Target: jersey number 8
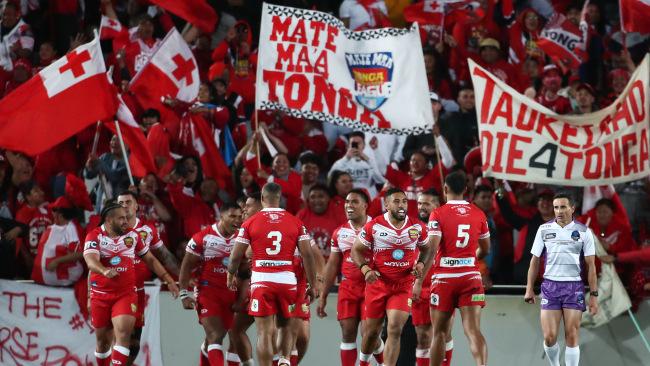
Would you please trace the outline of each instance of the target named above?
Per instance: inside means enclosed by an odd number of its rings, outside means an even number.
[[[273,248],[267,248],[265,252],[269,255],[276,255],[280,252],[281,248],[282,233],[279,231],[272,231],[268,233],[267,238],[274,240],[272,241]]]
[[[459,226],[458,224],[458,229],[456,245],[459,248],[463,248],[467,246],[469,241],[469,233],[470,225],[464,224],[460,224]]]

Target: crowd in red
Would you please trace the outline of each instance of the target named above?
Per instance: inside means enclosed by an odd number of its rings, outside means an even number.
[[[324,255],[328,256],[332,231],[345,222],[344,197],[354,187],[366,188],[372,198],[369,215],[376,216],[383,212],[382,192],[392,186],[405,190],[412,201],[408,213],[417,216],[416,194],[431,189],[441,193],[441,175],[463,168],[470,176],[468,198],[486,213],[492,234],[492,252],[483,265],[485,282],[524,284],[533,237],[540,224],[553,218],[552,191],[561,187],[542,187],[522,182],[503,182],[481,177],[474,95],[466,62],[471,58],[511,86],[560,114],[589,113],[613,102],[650,46],[650,35],[621,33],[618,24],[616,2],[593,1],[585,8],[589,27],[588,58],[576,70],[553,64],[537,45],[544,23],[557,12],[579,25],[583,2],[487,0],[445,24],[442,36],[422,32],[425,67],[437,124],[432,134],[404,137],[368,134],[314,120],[297,119],[276,111],[254,111],[256,50],[261,1],[212,1],[220,19],[214,34],[183,32],[196,58],[202,83],[195,103],[188,104],[167,98],[162,110],[140,108],[128,87],[130,80],[149,58],[163,36],[172,26],[182,30],[186,22],[142,0],[85,1],[83,9],[76,0],[47,1],[7,1],[0,25],[0,97],[6,95],[69,50],[89,39],[102,14],[131,28],[129,41],[120,47],[109,41],[102,41],[107,66],[113,66],[112,77],[143,130],[158,171],[138,173],[132,187],[118,140],[109,130],[93,125],[37,157],[4,150],[0,156],[0,275],[4,278],[31,278],[39,282],[69,285],[82,276],[80,238],[98,224],[97,214],[107,202],[126,189],[137,191],[138,218],[155,226],[164,245],[180,259],[191,236],[218,220],[223,202],[243,202],[248,195],[256,194],[264,183],[272,181],[282,185],[285,207],[303,221]],[[635,252],[650,244],[650,179],[618,185],[615,190],[598,188],[602,197],[583,216],[609,253],[602,261],[613,262],[636,300],[650,289],[650,261]],[[400,13],[411,1],[345,0],[337,7],[337,2],[287,1],[277,3],[334,12],[352,29],[407,25]],[[219,172],[226,183],[204,173],[198,152],[177,118],[167,117],[187,113],[204,116],[231,172]],[[70,245],[46,248],[47,238],[60,228]],[[228,153],[225,148],[231,141],[236,151]],[[585,196],[582,189],[573,190],[578,197]]]

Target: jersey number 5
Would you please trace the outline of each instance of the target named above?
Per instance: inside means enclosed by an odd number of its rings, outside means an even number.
[[[464,224],[460,224],[459,226],[458,224],[458,229],[456,245],[459,248],[463,248],[467,246],[469,241],[469,233],[470,225]]]
[[[280,252],[281,248],[282,233],[279,231],[272,231],[268,233],[267,238],[274,240],[272,241],[273,248],[267,248],[265,252],[269,255],[276,255]]]

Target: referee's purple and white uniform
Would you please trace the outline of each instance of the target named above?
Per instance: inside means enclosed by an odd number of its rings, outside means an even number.
[[[531,252],[535,257],[541,257],[545,252],[546,258],[545,263],[544,280],[541,287],[541,304],[543,310],[551,310],[574,309],[584,311],[586,310],[584,291],[584,285],[581,278],[581,256],[595,256],[595,247],[593,234],[584,224],[574,221],[562,227],[553,220],[541,225],[537,231]]]

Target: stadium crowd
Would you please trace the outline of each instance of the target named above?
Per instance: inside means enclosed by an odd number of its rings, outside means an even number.
[[[587,60],[577,70],[554,64],[536,44],[545,23],[556,13],[561,13],[578,26],[584,2],[545,0],[484,0],[446,25],[443,36],[422,32],[425,65],[435,123],[432,134],[400,136],[367,133],[315,120],[298,119],[276,111],[254,111],[257,37],[259,33],[261,1],[234,0],[208,1],[220,17],[214,34],[192,33],[185,21],[143,0],[15,0],[4,1],[0,31],[0,98],[6,96],[51,62],[91,37],[103,14],[131,29],[129,41],[119,47],[108,39],[101,42],[107,66],[113,66],[111,75],[145,134],[158,171],[141,174],[131,184],[118,139],[109,129],[93,125],[36,157],[6,150],[0,152],[0,278],[33,280],[39,283],[66,286],[85,282],[86,267],[82,257],[83,237],[97,227],[101,210],[115,202],[127,207],[128,220],[147,222],[152,229],[150,244],[164,268],[156,266],[159,275],[176,277],[190,238],[221,219],[223,205],[237,203],[243,208],[248,197],[256,197],[265,183],[274,182],[282,186],[282,206],[302,220],[325,260],[330,254],[333,231],[346,222],[345,200],[351,189],[362,188],[370,197],[368,216],[375,217],[386,211],[383,196],[392,187],[407,192],[409,216],[418,218],[418,194],[426,192],[442,203],[442,178],[457,169],[467,173],[469,189],[466,197],[487,215],[490,234],[490,252],[481,265],[484,284],[525,284],[535,234],[539,225],[553,218],[553,192],[569,188],[581,202],[583,188],[534,185],[526,182],[509,182],[482,177],[475,98],[466,63],[470,58],[522,93],[560,114],[584,114],[610,104],[622,91],[635,68],[650,47],[650,35],[620,32],[617,2],[593,1],[585,8],[590,37]],[[603,197],[581,214],[609,254],[600,260],[614,263],[636,306],[650,287],[650,229],[650,178],[599,189]],[[196,102],[189,105],[170,98],[165,101],[165,110],[141,109],[127,85],[149,58],[168,30],[177,27],[191,47],[199,68],[201,84]],[[402,14],[410,0],[385,0],[304,1],[270,1],[283,5],[321,10],[335,14],[352,30],[408,25]],[[183,113],[202,115],[208,122],[231,173],[205,174],[199,154],[179,122]],[[66,236],[67,246],[47,240],[51,235]],[[235,147],[234,153],[225,151],[228,144]]]

